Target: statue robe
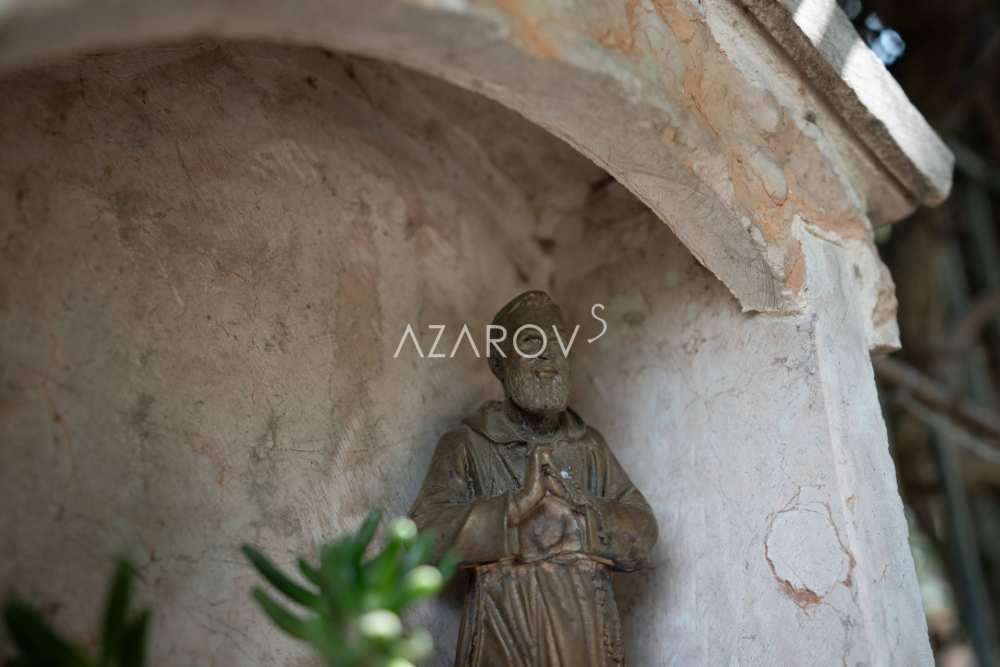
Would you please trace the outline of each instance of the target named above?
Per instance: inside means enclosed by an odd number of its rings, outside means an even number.
[[[611,569],[628,571],[640,568],[657,538],[657,525],[647,502],[630,481],[598,432],[587,426],[571,409],[564,413],[559,430],[543,441],[556,443],[552,460],[558,475],[589,496],[581,553],[560,554],[529,562],[522,561],[517,532],[507,521],[508,496],[522,485],[531,446],[541,441],[508,419],[501,403],[491,402],[440,439],[422,489],[410,513],[420,529],[435,532],[439,551],[454,549],[473,573],[472,589],[466,598],[456,660],[458,667],[606,667],[624,665],[620,623],[611,583]]]

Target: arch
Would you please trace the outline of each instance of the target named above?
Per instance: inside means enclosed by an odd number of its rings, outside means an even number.
[[[235,39],[262,39],[290,44],[313,45],[399,63],[477,92],[516,111],[575,147],[637,195],[736,296],[744,310],[779,312],[798,309],[802,284],[802,252],[791,225],[804,200],[812,200],[812,224],[834,227],[848,237],[865,236],[869,225],[858,206],[868,182],[875,167],[861,159],[857,174],[845,173],[835,160],[841,128],[831,119],[825,136],[807,135],[802,107],[822,107],[817,101],[761,84],[752,69],[772,65],[723,49],[717,20],[748,20],[725,0],[704,16],[692,5],[656,2],[644,8],[635,3],[596,3],[588,9],[561,9],[547,2],[502,2],[472,5],[460,0],[274,3],[264,0],[233,2],[194,0],[171,3],[142,0],[127,7],[111,0],[66,0],[39,5],[33,0],[14,0],[0,19],[0,68],[111,46],[121,47],[207,35]],[[896,217],[909,206],[906,194],[892,184],[880,189],[881,207]],[[790,158],[790,147],[811,152],[799,165]],[[813,182],[822,182],[826,192],[817,193]]]

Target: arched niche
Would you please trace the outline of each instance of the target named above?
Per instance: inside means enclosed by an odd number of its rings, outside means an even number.
[[[795,216],[838,238],[854,241],[870,238],[870,224],[896,221],[919,203],[942,201],[950,182],[950,154],[872,56],[837,31],[837,54],[820,53],[807,41],[786,44],[785,37],[805,38],[780,3],[722,0],[636,3],[596,2],[570,9],[557,2],[375,1],[296,2],[288,5],[252,0],[230,3],[195,0],[170,3],[141,0],[125,11],[114,0],[13,0],[0,16],[0,67],[8,68],[99,48],[172,42],[202,35],[323,47],[398,63],[477,92],[517,112],[573,145],[643,200],[704,265],[722,281],[747,311],[794,312],[805,306],[805,254],[794,228]],[[879,110],[846,110],[825,97],[830,85],[815,73],[840,57],[848,60],[847,74],[890,90]],[[794,17],[824,15],[826,29],[839,28],[834,3],[819,0],[796,9]],[[873,295],[886,286],[878,271],[865,273],[865,289]],[[873,331],[871,346],[894,345],[892,331]],[[776,46],[775,40],[792,51],[792,61]],[[858,101],[838,88],[840,98]]]
[[[923,196],[864,148],[759,29],[727,1],[660,3],[634,15],[612,2],[568,17],[545,5],[511,5],[501,14],[460,3],[318,3],[287,11],[275,3],[249,3],[236,13],[214,3],[152,3],[124,16],[118,3],[63,1],[17,7],[0,29],[5,105],[0,112],[2,253],[3,437],[10,445],[0,472],[7,513],[2,538],[10,547],[0,578],[42,598],[74,600],[55,620],[78,636],[89,633],[110,555],[129,550],[141,565],[146,591],[161,609],[154,652],[162,665],[306,663],[300,652],[274,632],[244,596],[255,576],[236,556],[235,545],[248,540],[286,558],[357,522],[373,503],[401,513],[413,497],[436,438],[498,387],[466,346],[455,359],[420,359],[407,348],[393,356],[406,324],[483,325],[513,292],[547,286],[591,335],[593,303],[606,305],[607,336],[577,350],[577,406],[602,431],[656,509],[663,529],[656,570],[621,587],[630,653],[637,664],[927,663],[930,654],[867,353],[895,343],[892,287],[871,245],[869,220],[894,220]],[[425,614],[448,664],[455,628],[455,596]],[[200,33],[286,44],[182,42]],[[71,57],[76,52],[153,43],[165,45]]]
[[[637,240],[676,255],[736,314],[737,304],[639,200],[563,141],[488,99],[403,67],[314,48],[243,42],[198,42],[97,53],[5,74],[0,89],[12,103],[0,110],[0,187],[3,383],[5,462],[0,477],[7,520],[0,537],[9,548],[0,566],[0,582],[44,603],[63,602],[53,620],[76,637],[91,634],[106,576],[116,555],[129,555],[141,570],[141,594],[157,609],[152,656],[156,664],[272,664],[300,658],[303,652],[269,626],[247,595],[255,576],[238,554],[239,544],[253,542],[284,561],[356,526],[372,507],[403,515],[414,497],[437,438],[500,389],[485,365],[484,326],[512,295],[531,287],[552,289],[592,337],[600,327],[585,305],[593,289],[580,286],[602,262],[585,251],[598,237],[605,252],[635,251]],[[439,638],[439,664],[448,664],[454,644],[459,590],[421,616]],[[428,356],[437,336],[429,324],[447,327],[431,359],[401,340],[410,325]],[[453,347],[466,323],[480,347]],[[612,332],[634,316],[612,304]],[[630,466],[639,464],[645,452],[623,447]],[[674,268],[656,279],[668,290]],[[581,374],[581,399],[591,388]],[[602,351],[577,349],[581,359]]]

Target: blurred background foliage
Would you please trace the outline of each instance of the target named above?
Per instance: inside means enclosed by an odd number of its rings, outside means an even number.
[[[876,370],[902,496],[907,507],[913,549],[937,662],[947,667],[1000,665],[997,625],[1000,614],[1000,256],[996,226],[1000,221],[1000,3],[995,0],[840,0],[841,6],[875,52],[896,49],[889,70],[957,156],[954,187],[948,202],[934,209],[925,209],[892,226],[875,230],[881,253],[896,281],[903,349],[888,360],[876,361]]]

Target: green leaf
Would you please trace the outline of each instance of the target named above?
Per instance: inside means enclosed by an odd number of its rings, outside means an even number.
[[[403,569],[407,571],[417,566],[425,563],[429,557],[435,541],[435,537],[433,533],[429,532],[425,532],[420,534],[407,551],[403,563]]]
[[[382,517],[380,510],[373,510],[367,517],[355,535],[351,550],[351,558],[355,563],[360,564],[366,550],[374,536]]]
[[[150,612],[145,610],[130,624],[125,629],[122,636],[119,657],[119,663],[121,667],[143,667],[145,659],[146,640],[150,618]]]
[[[402,544],[395,542],[390,542],[384,549],[365,565],[364,571],[366,587],[366,599],[372,603],[368,607],[375,608],[385,605],[381,600],[386,600],[395,589],[401,573],[401,560],[399,556]]]
[[[321,569],[324,582],[321,589],[323,595],[329,602],[333,611],[338,615],[357,613],[360,609],[359,600],[361,596],[359,591],[360,585],[358,568],[351,558],[355,543],[353,537],[346,537],[324,547],[321,554]]]
[[[452,579],[461,563],[461,559],[457,553],[452,550],[448,550],[444,555],[439,562],[437,566],[443,577],[445,584]]]
[[[20,659],[28,664],[45,665],[53,667],[89,667],[89,663],[78,649],[64,640],[53,630],[36,610],[27,604],[15,599],[7,602],[4,606],[4,618],[10,634],[21,654]]]
[[[306,641],[310,638],[310,630],[308,622],[300,617],[288,611],[275,601],[260,588],[254,588],[252,594],[265,613],[277,627],[294,638]]]
[[[297,558],[297,564],[300,571],[305,578],[318,587],[322,588],[324,581],[321,571],[303,558]]]
[[[341,657],[350,652],[345,643],[337,624],[332,623],[328,617],[318,616],[307,622],[307,640],[319,654],[328,661]]]
[[[301,586],[292,580],[282,572],[269,560],[253,547],[245,544],[242,549],[244,554],[263,577],[290,599],[304,606],[315,609],[321,605],[321,599],[319,595]]]
[[[109,665],[121,649],[122,635],[126,624],[126,620],[131,593],[131,587],[133,572],[128,562],[120,561],[116,567],[107,599],[105,611],[101,660],[101,665]]]

